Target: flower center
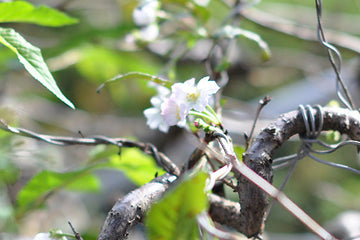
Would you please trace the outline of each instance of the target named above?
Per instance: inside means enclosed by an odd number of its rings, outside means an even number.
[[[194,102],[198,99],[200,95],[200,91],[195,87],[191,88],[187,94],[186,99],[189,102]]]

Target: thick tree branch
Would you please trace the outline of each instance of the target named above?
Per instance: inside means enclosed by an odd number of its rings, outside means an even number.
[[[291,137],[297,134],[304,136],[306,132],[304,121],[301,112],[297,110],[282,115],[262,131],[247,151],[243,154],[243,160],[246,165],[256,172],[267,181],[272,182],[273,175],[272,166],[272,156],[275,150],[280,147],[283,143]],[[246,220],[246,226],[243,233],[249,236],[254,236],[260,233],[266,208],[268,205],[268,199],[267,194],[243,175],[238,174],[238,190],[241,207],[241,214]],[[323,115],[323,125],[322,130],[337,130],[343,134],[347,134],[352,140],[360,140],[360,116],[359,112],[340,108],[322,108],[322,114],[313,109],[311,114],[315,117],[316,124],[319,124],[319,117]]]
[[[130,229],[138,223],[143,222],[146,211],[150,209],[151,205],[157,201],[166,191],[176,178],[174,175],[166,174],[159,177],[126,195],[125,197],[117,201],[109,212],[97,240],[103,240],[107,239],[112,240],[117,240],[126,239]],[[240,208],[240,204],[226,199],[213,194],[209,194],[210,207],[209,212],[212,218],[219,223],[227,225],[236,229],[239,229]]]
[[[118,200],[113,207],[109,212],[97,240],[114,240],[123,239],[127,238],[129,229],[138,223],[143,221],[144,217],[146,211],[150,209],[151,205],[162,196],[172,182],[173,182],[177,179],[175,175],[166,174],[165,175],[158,177],[149,183],[133,191],[128,194],[123,198]]]

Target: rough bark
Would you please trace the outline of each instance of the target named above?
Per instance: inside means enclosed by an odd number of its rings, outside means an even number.
[[[166,174],[159,177],[126,195],[124,198],[118,200],[109,212],[97,240],[109,240],[126,239],[130,228],[138,223],[143,221],[146,211],[149,210],[152,204],[159,199],[169,186],[176,178],[174,175]]]
[[[269,182],[272,182],[273,175],[272,166],[272,156],[275,150],[280,147],[283,143],[291,137],[297,134],[304,136],[306,130],[304,121],[300,111],[296,110],[282,115],[274,121],[260,133],[248,150],[244,153],[243,158],[244,163]],[[268,197],[262,190],[242,175],[238,175],[238,191],[241,207],[239,222],[241,229],[238,229],[248,237],[255,236],[261,233],[265,212],[269,202]],[[322,108],[323,124],[322,130],[337,130],[343,134],[347,134],[352,140],[360,140],[360,117],[359,112],[338,108]],[[315,117],[316,126],[318,125],[320,113],[313,108],[312,113]]]

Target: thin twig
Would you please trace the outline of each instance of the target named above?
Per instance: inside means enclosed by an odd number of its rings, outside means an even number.
[[[300,25],[299,23],[288,20],[261,10],[254,8],[248,11],[244,11],[242,14],[245,18],[254,23],[263,27],[295,37],[301,39],[308,41],[319,41],[314,33],[313,27],[306,25]],[[360,38],[353,35],[332,30],[326,28],[327,35],[331,42],[337,45],[357,53],[360,53]]]
[[[260,113],[264,106],[268,104],[271,100],[271,97],[267,96],[264,97],[264,98],[259,101],[258,106],[257,108],[255,117],[250,134],[251,135],[247,136],[248,140],[246,143],[246,150],[251,144],[253,139],[255,127],[256,127],[256,124],[259,118]]]
[[[121,148],[123,147],[130,148],[134,147],[140,149],[145,153],[153,156],[159,166],[161,166],[166,171],[171,174],[178,176],[180,175],[180,171],[178,167],[163,153],[158,151],[154,145],[150,143],[145,143],[131,140],[123,138],[111,138],[103,136],[97,136],[84,138],[82,137],[75,137],[55,136],[35,133],[35,132],[25,129],[12,127],[6,124],[4,120],[0,119],[0,128],[11,133],[40,140],[48,143],[61,146],[78,145],[82,145],[93,146],[101,144],[108,144],[117,146]]]
[[[74,234],[76,239],[79,240],[83,240],[83,239],[80,234],[80,233],[77,232],[69,220],[68,223],[71,229]]]

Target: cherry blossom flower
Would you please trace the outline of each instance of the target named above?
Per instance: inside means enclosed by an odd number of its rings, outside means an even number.
[[[133,16],[133,20],[137,26],[147,26],[151,24],[155,23],[156,19],[157,12],[159,7],[159,2],[156,0],[143,0],[137,8],[135,8],[132,14]]]
[[[157,15],[160,5],[159,1],[155,0],[142,0],[137,8],[136,7],[132,13],[134,23],[141,28],[133,32],[131,37],[127,37],[127,40],[132,42],[138,40],[148,42],[155,41],[159,34],[159,27],[156,22]]]
[[[50,233],[38,233],[38,235],[37,233],[33,239],[34,240],[51,240]]]
[[[161,115],[167,125],[172,126],[176,125],[180,127],[184,127],[186,124],[186,117],[188,113],[187,109],[185,104],[181,102],[177,102],[173,99],[172,98],[168,98],[162,103],[161,108]]]
[[[55,239],[62,240],[68,240],[68,238],[64,236],[51,236],[54,234],[50,233],[38,233],[38,235],[37,233],[33,239],[34,240],[57,240]],[[62,234],[62,231],[58,230],[57,230],[53,233]]]
[[[209,81],[209,77],[203,77],[196,86],[194,78],[188,80],[183,83],[175,83],[170,90],[164,87],[157,85],[158,95],[151,98],[151,103],[153,107],[144,110],[144,114],[147,119],[147,125],[152,129],[158,129],[163,132],[167,132],[170,126],[174,126],[185,127],[186,123],[186,118],[189,113],[193,109],[200,112],[204,111],[209,102],[211,96],[219,90],[219,86],[213,81]]]
[[[211,0],[194,0],[194,4],[195,3],[200,6],[204,7],[208,6],[208,5],[210,1]]]
[[[163,132],[168,132],[168,130],[170,126],[165,122],[163,117],[161,115],[161,105],[170,94],[170,90],[168,88],[158,85],[157,84],[156,88],[159,94],[153,97],[152,97],[150,101],[153,107],[144,110],[144,114],[147,119],[147,125],[152,129],[158,129]]]
[[[155,40],[156,40],[157,36],[158,38],[159,32],[159,26],[156,24],[150,24],[150,25],[143,27],[139,30],[138,35],[135,35],[135,38],[139,39],[143,41],[151,42]]]
[[[210,77],[204,77],[199,81],[197,85],[195,85],[195,78],[190,79],[182,83],[177,83],[173,84],[172,89],[172,93],[170,97],[176,102],[179,103],[181,102],[186,104],[188,110],[194,109],[197,111],[202,112],[209,103],[210,97],[218,91],[220,87],[216,83],[215,81],[209,81]]]

